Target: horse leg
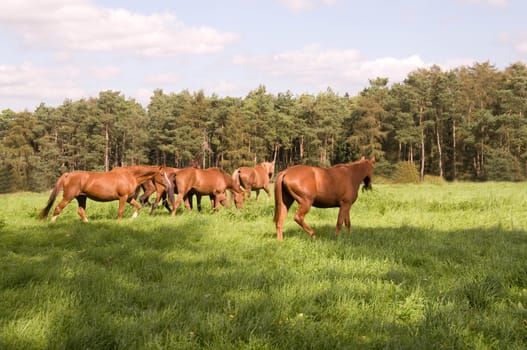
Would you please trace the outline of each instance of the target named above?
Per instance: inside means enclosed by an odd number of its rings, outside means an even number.
[[[135,198],[131,198],[126,201],[135,207],[135,210],[132,216],[132,219],[136,218],[138,215],[139,211],[141,207],[141,204],[134,199]],[[124,203],[123,206],[122,210],[124,211]],[[122,216],[122,211],[121,213],[121,218]],[[120,201],[121,203],[121,200]]]
[[[165,191],[163,194],[163,203],[165,207],[169,212],[169,214],[172,210],[172,209],[169,204],[168,196]]]
[[[348,236],[351,232],[350,215],[350,209],[348,208],[347,212],[346,210],[346,215],[344,220],[347,231]]]
[[[220,198],[221,200],[220,194],[215,194],[217,195],[210,195],[211,203],[211,205],[214,211],[219,211],[220,207],[220,202],[221,204]]]
[[[119,198],[118,215],[117,219],[122,219],[123,214],[124,210],[124,206],[127,201],[128,201],[126,196],[122,196],[120,197]]]
[[[269,201],[271,197],[269,188],[270,187],[266,186],[263,188],[267,195],[267,201]]]
[[[156,198],[153,203],[151,208],[150,215],[153,215],[162,195],[162,194],[159,190],[156,195]]]
[[[192,210],[193,208],[193,198],[194,194],[190,194],[190,195],[185,196],[184,201],[184,207],[188,210]],[[200,195],[196,194],[198,211],[201,211],[201,199]]]
[[[78,207],[78,214],[83,222],[88,222],[88,218],[87,220],[85,209],[86,211],[86,205],[87,197],[85,196],[79,196],[77,197]]]
[[[149,195],[150,197],[151,193],[144,192],[143,195],[142,194],[140,198],[139,196],[140,203],[144,206],[148,206],[149,204]]]
[[[245,189],[245,191],[247,195],[247,199],[249,200],[251,196],[252,188],[249,186],[248,185]]]
[[[57,217],[63,209],[73,198],[66,197],[65,199],[63,196],[63,198],[56,207],[52,216],[50,220],[50,222],[55,222],[55,221]]]
[[[177,196],[174,203],[174,207],[172,209],[171,216],[175,216],[177,209],[181,203],[182,200],[186,197],[187,193],[183,193],[183,191],[180,191]]]
[[[347,233],[350,234],[350,217],[349,213],[350,209],[350,206],[346,205],[341,205],[339,209],[338,217],[337,221],[336,230],[336,235],[337,237],[340,233],[343,223],[345,223],[347,229]]]
[[[277,208],[278,212],[276,218],[276,223],[277,239],[279,240],[283,240],[283,229],[282,231],[283,224],[287,216],[289,208],[290,208],[294,201],[292,197],[291,197],[285,193],[283,193],[282,200],[280,203],[277,203]]]
[[[316,238],[314,231],[304,220],[305,215],[307,214],[311,206],[311,203],[307,202],[302,202],[304,203],[299,203],[299,205],[294,217],[295,222],[296,222],[309,234],[312,239]]]
[[[260,195],[260,191],[258,188],[256,191],[256,201],[259,201]]]

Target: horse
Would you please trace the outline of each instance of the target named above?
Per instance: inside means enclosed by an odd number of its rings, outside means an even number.
[[[316,238],[314,230],[304,222],[304,217],[312,206],[323,208],[339,207],[336,229],[336,236],[340,234],[343,222],[345,223],[348,235],[350,231],[350,211],[352,204],[357,200],[360,183],[364,182],[363,189],[371,189],[371,181],[375,163],[375,159],[368,160],[363,157],[360,161],[344,164],[338,164],[330,168],[324,168],[302,165],[293,166],[284,170],[277,175],[275,186],[275,208],[274,219],[278,240],[283,240],[282,227],[289,209],[295,200],[299,204],[294,219],[309,235],[312,239]]]
[[[171,186],[170,188],[165,185],[164,181],[160,181],[159,177],[156,177],[144,183],[141,187],[143,187],[144,193],[140,198],[142,205],[148,202],[148,197],[154,192],[156,192],[156,198],[153,203],[151,208],[150,215],[153,215],[158,204],[161,198],[163,198],[163,202],[168,211],[171,212],[172,210],[168,203],[174,204],[174,193],[176,190],[173,185],[175,176],[181,169],[179,168],[165,167],[165,171],[166,177]],[[168,193],[170,189],[173,193]]]
[[[167,189],[165,185],[154,178],[144,184],[145,185],[145,192],[141,198],[142,199],[146,194],[147,198],[154,192],[158,193],[151,207],[150,215],[154,214],[160,200],[163,199],[163,203],[166,209],[171,213],[172,209],[169,204],[170,202],[174,208],[175,203],[173,195],[167,199]],[[201,194],[191,189],[184,199],[184,204],[187,209],[192,209],[193,205],[193,196],[196,194],[198,210],[201,211]],[[172,186],[174,192],[177,193],[177,188],[175,185],[175,177],[183,168],[176,168],[166,167],[166,174]],[[224,192],[223,194],[218,194],[217,202],[221,203],[222,205],[227,206],[227,199]],[[209,195],[212,203],[214,203],[216,196],[212,194]],[[191,166],[195,169],[200,169],[199,166]]]
[[[190,195],[195,194],[198,196],[198,208],[200,205],[200,199],[202,195],[209,195],[214,202],[213,209],[218,210],[221,202],[226,200],[225,192],[229,190],[234,198],[234,201],[237,208],[241,208],[243,205],[244,193],[239,186],[229,175],[219,168],[213,167],[214,168],[201,169],[189,168],[181,169],[175,176],[175,188],[178,194],[173,207],[171,215],[175,215],[177,209],[183,199],[188,199]]]
[[[166,191],[164,191],[165,187],[163,184],[157,183],[153,179],[141,184],[137,189],[134,197],[137,201],[137,198],[141,189],[143,190],[143,194],[139,198],[139,202],[144,206],[149,205],[149,197],[155,192],[159,193],[156,198],[156,207],[161,197],[163,197],[165,206],[170,212],[171,210],[166,199]],[[180,168],[169,167],[165,167],[166,172],[168,177],[172,177],[172,174],[180,170]],[[199,162],[193,159],[188,167],[197,168],[201,168]],[[151,213],[154,211],[152,209]]]
[[[275,161],[270,162],[263,162],[253,167],[242,167],[238,168],[233,172],[232,177],[245,191],[247,195],[247,199],[250,199],[251,191],[256,191],[256,200],[259,201],[260,191],[262,188],[267,194],[267,200],[270,200],[269,182],[274,172]]]
[[[165,186],[170,189],[169,193],[173,196],[172,186],[165,174],[164,167],[160,166],[140,166],[119,167],[106,172],[82,171],[67,172],[60,176],[56,183],[48,200],[46,207],[40,212],[40,219],[46,219],[51,208],[59,192],[63,190],[63,198],[56,207],[51,218],[51,222],[55,221],[57,217],[66,205],[73,199],[77,199],[78,205],[78,214],[84,223],[88,221],[85,211],[87,198],[97,201],[105,202],[108,201],[119,200],[118,219],[122,218],[126,201],[135,207],[135,211],[132,218],[137,217],[139,210],[141,206],[134,198],[135,191],[138,186],[146,181],[156,177],[165,182]]]

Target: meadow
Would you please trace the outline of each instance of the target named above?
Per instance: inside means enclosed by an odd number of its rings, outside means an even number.
[[[132,209],[128,207],[123,220],[117,222],[117,202],[97,203],[89,200],[87,207],[88,223],[79,222],[76,203],[70,203],[53,224],[38,220],[38,211],[46,204],[48,193],[19,193],[0,196],[0,349],[370,349],[389,348],[412,349],[523,349],[527,347],[527,210],[526,183],[455,183],[407,185],[375,184],[373,191],[362,192],[351,210],[352,234],[334,236],[337,209],[312,209],[305,219],[315,230],[318,240],[312,241],[293,220],[291,210],[284,227],[284,242],[277,241],[272,220],[274,205],[272,201],[246,202],[245,208],[238,210],[232,206],[212,214],[206,205],[203,212],[179,210],[176,217],[169,217],[164,208],[159,208],[152,217],[144,207],[137,219],[131,220]]]

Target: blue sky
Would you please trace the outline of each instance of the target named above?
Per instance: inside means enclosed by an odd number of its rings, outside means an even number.
[[[369,84],[368,80],[380,76],[389,78],[390,82],[400,82],[411,70],[436,64],[446,70],[464,65],[488,61],[500,70],[517,61],[527,62],[527,0],[395,0],[391,1],[299,0],[150,1],[128,0],[13,0],[0,3],[0,109],[32,111],[42,102],[50,106],[60,105],[66,99],[76,100],[96,96],[100,91],[115,90],[147,106],[154,89],[161,88],[167,93],[204,90],[207,95],[242,96],[263,84],[269,92],[318,93],[330,87],[339,94],[356,94]]]

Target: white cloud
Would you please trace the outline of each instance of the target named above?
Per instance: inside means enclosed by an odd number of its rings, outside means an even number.
[[[344,66],[350,63],[359,61],[359,53],[355,50],[341,50],[323,49],[318,45],[309,45],[300,50],[296,50],[265,56],[255,56],[251,57],[245,56],[237,56],[234,60],[234,64],[247,65],[262,70],[271,75],[280,77],[287,76],[293,76],[298,80],[304,80],[308,81],[318,77],[333,74]]]
[[[181,78],[179,74],[171,73],[165,73],[161,74],[149,75],[144,78],[145,82],[152,85],[160,85],[164,86],[168,85],[172,85],[177,82],[180,81]]]
[[[102,67],[95,67],[90,69],[91,73],[91,75],[97,79],[102,80],[114,78],[120,75],[122,72],[121,68],[113,66],[106,66]]]
[[[240,95],[243,89],[238,85],[231,82],[223,81],[216,81],[212,82],[208,82],[204,84],[204,91],[209,94],[216,94],[220,96],[233,96]],[[248,92],[244,91],[246,93]]]
[[[466,2],[470,4],[480,4],[494,6],[501,7],[505,7],[509,5],[510,0],[462,0],[460,1]]]
[[[300,50],[283,52],[274,55],[249,57],[245,56],[239,56],[234,59],[235,64],[242,65],[263,72],[265,76],[277,78],[288,82],[289,86],[303,86],[306,90],[321,91],[329,86],[337,91],[346,92],[357,92],[369,85],[368,81],[377,77],[387,77],[391,83],[402,81],[412,71],[419,68],[430,66],[434,63],[424,61],[419,55],[413,55],[401,58],[389,57],[375,58],[371,59],[362,56],[357,50],[347,49],[326,49],[316,45],[309,45]],[[474,60],[466,59],[448,61],[444,64],[436,63],[445,70],[457,67],[453,64],[471,64]]]
[[[0,110],[6,108],[14,109],[27,107],[29,101],[38,101],[46,103],[54,103],[58,104],[62,102],[67,98],[74,99],[79,99],[86,95],[83,89],[79,88],[76,82],[78,77],[79,72],[75,69],[70,67],[62,67],[59,69],[41,69],[27,63],[17,65],[0,65],[0,96],[2,96],[0,103],[5,105],[0,105]]]
[[[336,0],[277,0],[280,4],[284,6],[293,12],[303,12],[312,10],[316,7],[323,5],[328,6],[336,4]]]
[[[501,33],[499,37],[500,41],[509,46],[512,46],[515,50],[521,54],[527,54],[527,33],[511,33],[503,32],[505,33]]]
[[[136,101],[146,108],[150,102],[150,100],[153,94],[153,91],[148,89],[142,88],[136,91],[134,97]]]
[[[522,40],[517,42],[515,45],[516,50],[520,52],[520,53],[527,54],[527,38],[525,38]]]
[[[222,50],[224,46],[238,39],[238,35],[231,33],[225,33],[206,26],[189,26],[178,20],[175,15],[168,13],[145,15],[134,13],[124,9],[115,9],[98,7],[89,0],[73,0],[69,1],[51,0],[18,0],[0,2],[0,23],[18,34],[26,45],[33,47],[42,47],[63,50],[108,52],[118,50],[127,51],[146,56],[170,56],[182,54],[199,54],[216,52]]]

